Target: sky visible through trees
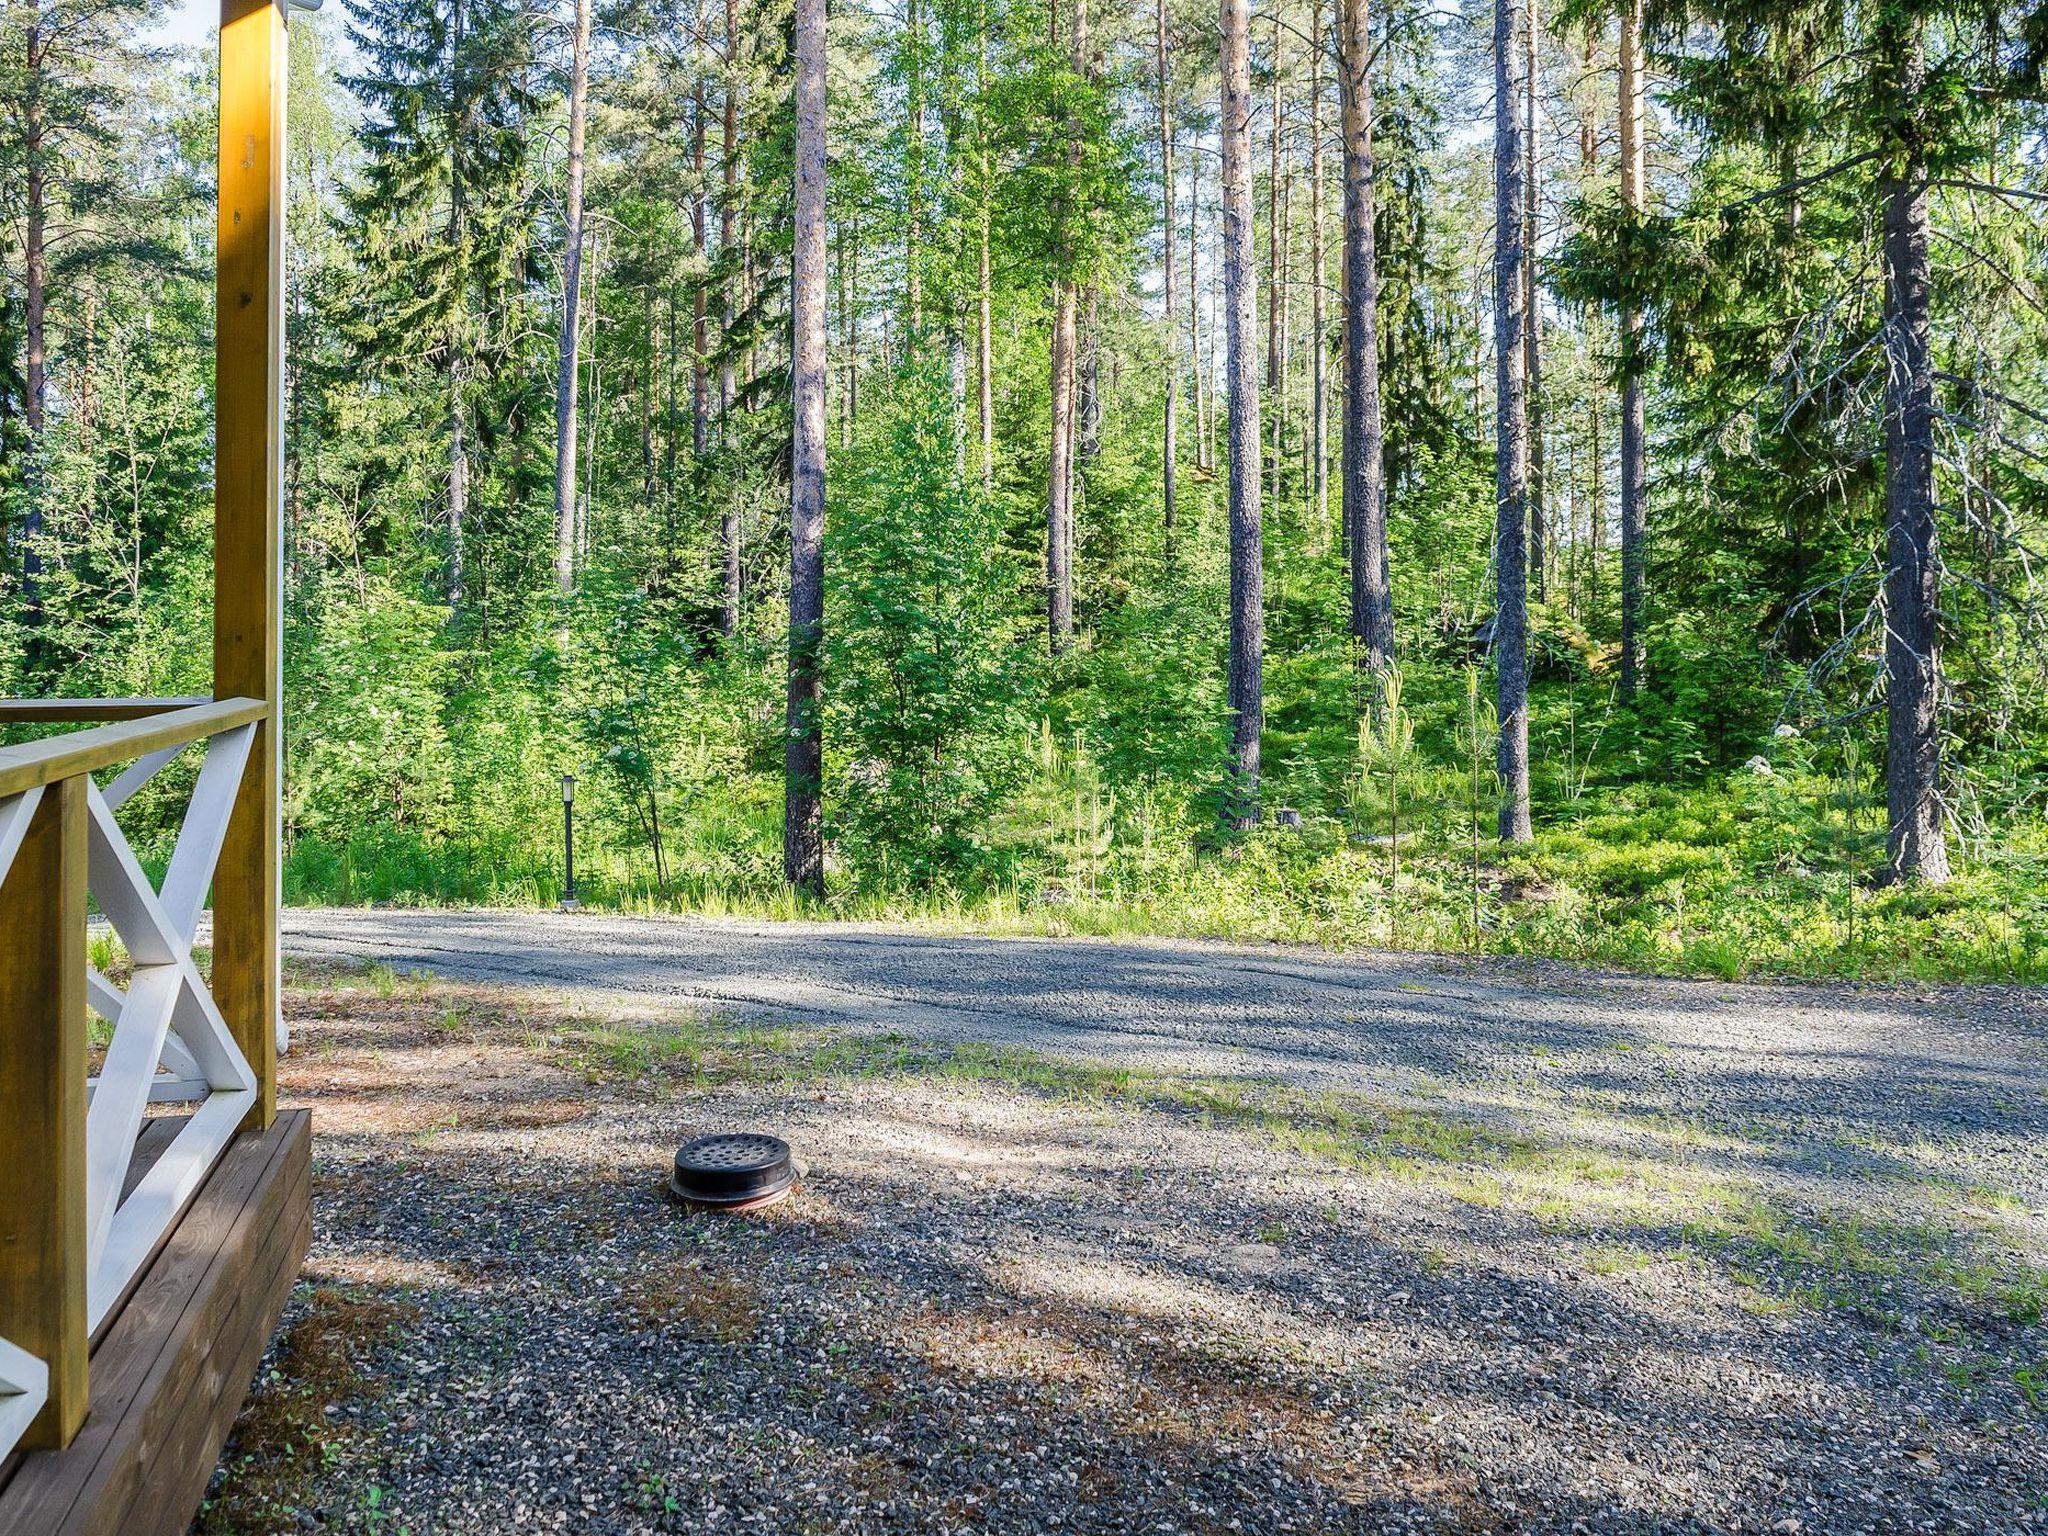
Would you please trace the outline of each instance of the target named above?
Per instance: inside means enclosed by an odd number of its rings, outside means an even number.
[[[2048,523],[2048,183],[2043,6],[1536,0],[1452,3],[924,0],[837,6],[824,25],[822,140],[798,132],[798,5],[750,0],[333,0],[292,25],[287,516],[292,888],[304,899],[547,900],[559,773],[585,779],[597,896],[748,911],[804,898],[856,909],[1556,952],[1738,972],[1754,964],[2032,973],[2048,964],[2038,880],[2048,788],[2038,575]],[[202,11],[22,0],[0,21],[0,497],[0,686],[10,693],[157,693],[203,688],[208,560],[212,103]],[[825,150],[822,197],[798,197],[802,142]]]

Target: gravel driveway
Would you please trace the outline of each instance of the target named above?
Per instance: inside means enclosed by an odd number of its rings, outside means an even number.
[[[1427,960],[1184,944],[974,940],[863,929],[549,915],[314,911],[286,914],[292,954],[377,970],[321,974],[297,995],[287,1089],[316,1108],[316,1248],[273,1367],[249,1408],[205,1528],[781,1532],[2023,1532],[2048,1528],[2048,1004],[2038,992],[1760,989]],[[684,1218],[653,1193],[664,1155],[697,1128],[778,1127],[811,1164],[805,1190],[767,1220]]]
[[[807,1021],[937,1040],[1013,1046],[1155,1069],[1279,1079],[1307,1088],[1455,1098],[1463,1109],[1571,1116],[1588,1101],[1624,1115],[1681,1116],[1740,1134],[1765,1133],[1785,1152],[1996,1182],[2037,1210],[2048,1202],[2048,995],[2038,990],[1784,988],[1594,975],[1552,964],[1482,965],[1408,954],[1340,957],[1277,947],[1244,948],[1200,943],[973,939],[838,925],[749,923],[500,912],[411,912],[320,909],[285,913],[286,950],[300,957],[383,961],[394,968],[628,1006],[694,1006],[736,1016]]]

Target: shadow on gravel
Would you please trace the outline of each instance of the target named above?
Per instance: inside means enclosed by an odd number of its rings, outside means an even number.
[[[921,1041],[681,1021],[627,1028],[521,995],[379,977],[325,977],[299,1001],[287,1090],[316,1115],[316,1251],[289,1325],[238,1428],[202,1530],[504,1531],[1189,1532],[1548,1531],[1861,1530],[1886,1511],[1955,1531],[2009,1531],[2015,1489],[2048,1489],[2048,1458],[2021,1373],[2041,1358],[2041,1329],[1968,1292],[1968,1235],[1832,1226],[1754,1182],[1800,1154],[1778,1139],[1705,1144],[1626,1097],[1580,1136],[1502,1128],[1492,1092],[1441,1080],[1428,1106]],[[753,1221],[686,1217],[656,1193],[665,1154],[698,1128],[773,1124],[815,1162],[803,1192]]]

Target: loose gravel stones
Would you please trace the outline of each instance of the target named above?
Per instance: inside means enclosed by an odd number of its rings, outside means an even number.
[[[1385,1079],[1309,1051],[1294,1074],[1258,1070],[1110,1073],[796,1031],[783,1039],[701,1030],[675,1051],[582,1051],[583,1020],[536,994],[453,986],[320,984],[297,1001],[286,1096],[316,1111],[315,1252],[199,1528],[615,1533],[1722,1532],[2048,1532],[2048,1371],[2039,1319],[1982,1264],[1981,1242],[2042,1268],[2041,1145],[2048,1103],[2033,1013],[1919,1014],[1915,1033],[1860,1032],[1856,1059],[1789,1051],[1763,1018],[1719,1040],[1580,979],[1510,991],[1498,975],[1406,975],[1464,998],[1455,1039],[1378,1041]],[[793,1198],[753,1219],[692,1215],[663,1199],[662,1172],[682,1132],[771,1124],[802,1148],[810,1172]],[[308,1340],[340,1338],[348,1370],[315,1378]],[[1230,1058],[1229,1022],[1212,1015],[1200,1054]],[[1538,1033],[1531,1015],[1582,1022]]]

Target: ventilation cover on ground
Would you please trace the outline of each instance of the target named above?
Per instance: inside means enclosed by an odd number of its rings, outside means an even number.
[[[677,1150],[669,1186],[672,1196],[688,1204],[731,1210],[758,1207],[785,1196],[795,1185],[796,1174],[790,1148],[782,1139],[761,1133],[724,1133],[696,1138]]]

